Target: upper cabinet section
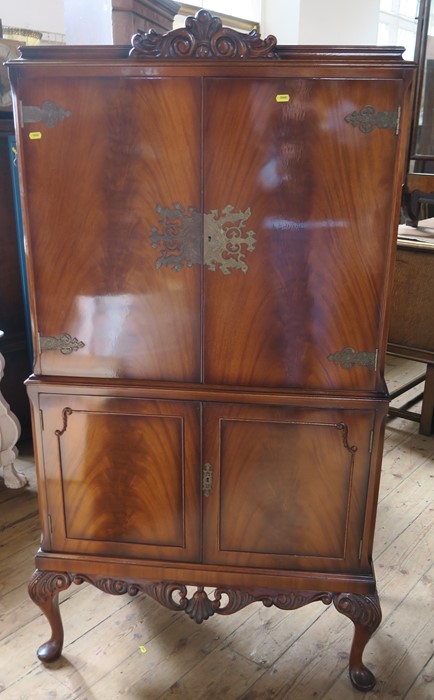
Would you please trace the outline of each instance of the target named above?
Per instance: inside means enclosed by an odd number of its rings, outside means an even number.
[[[392,264],[409,119],[408,107],[413,67],[402,60],[399,49],[311,47],[277,47],[273,38],[244,35],[221,27],[221,22],[203,10],[180,31],[135,36],[130,54],[126,47],[23,49],[23,59],[10,64],[19,136],[19,151],[36,356],[36,375],[100,377],[236,386],[372,391],[380,389]]]

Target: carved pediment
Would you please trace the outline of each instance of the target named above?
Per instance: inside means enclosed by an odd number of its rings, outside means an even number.
[[[263,40],[255,29],[246,34],[223,26],[220,18],[212,15],[206,10],[199,10],[195,16],[186,17],[185,27],[173,30],[165,34],[160,34],[151,29],[148,33],[139,32],[133,36],[130,56],[138,58],[224,58],[228,59],[249,58],[278,58],[275,49],[277,41],[275,37],[270,35]]]

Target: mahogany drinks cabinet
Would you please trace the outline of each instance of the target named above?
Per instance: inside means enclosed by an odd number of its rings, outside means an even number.
[[[26,384],[32,405],[42,533],[29,591],[52,625],[52,637],[37,651],[40,659],[51,662],[62,653],[63,636],[57,593],[84,580],[111,594],[144,592],[168,608],[185,612],[198,623],[215,614],[230,614],[255,601],[288,610],[316,601],[333,606],[355,624],[349,665],[352,683],[362,691],[373,687],[375,678],[362,662],[363,649],[382,618],[371,557],[388,397],[383,372],[400,195],[405,160],[414,65],[402,60],[402,48],[276,46],[276,40],[225,28],[204,9],[169,34],[136,34],[132,47],[28,47],[9,66],[14,95],[35,355],[34,372]]]

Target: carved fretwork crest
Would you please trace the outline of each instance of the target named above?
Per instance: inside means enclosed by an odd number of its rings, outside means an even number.
[[[257,32],[253,30],[247,34],[223,26],[220,18],[213,16],[206,10],[200,10],[193,16],[186,17],[185,28],[176,29],[162,35],[151,29],[148,33],[139,32],[133,36],[130,55],[135,57],[152,58],[227,58],[231,59],[248,58],[278,58],[277,54],[274,50],[277,42],[275,36],[269,36],[263,40]]]
[[[227,205],[221,212],[215,210],[203,215],[192,207],[185,208],[181,203],[176,203],[169,208],[158,205],[156,210],[160,217],[160,226],[151,228],[151,246],[160,249],[160,255],[156,261],[156,267],[170,267],[175,271],[201,263],[203,241],[203,261],[211,271],[219,270],[225,275],[236,269],[246,273],[249,268],[245,260],[246,253],[255,250],[255,233],[251,230],[246,230],[246,222],[252,213],[249,207],[244,211],[236,211],[232,205]]]

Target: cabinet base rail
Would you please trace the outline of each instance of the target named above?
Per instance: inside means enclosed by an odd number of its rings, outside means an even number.
[[[173,582],[131,581],[95,575],[86,575],[64,572],[35,570],[29,584],[29,596],[46,616],[51,628],[51,638],[39,647],[37,654],[42,662],[52,662],[62,654],[64,635],[59,606],[59,593],[69,588],[72,583],[77,584],[88,582],[104,592],[116,595],[127,594],[133,596],[141,592],[149,596],[168,609],[186,612],[195,622],[200,623],[215,614],[227,615],[234,613],[252,603],[261,601],[265,607],[275,606],[285,610],[297,609],[312,602],[320,601],[327,605],[333,603],[336,609],[352,621],[355,629],[349,660],[349,673],[352,684],[357,689],[366,692],[374,687],[376,680],[372,672],[363,664],[362,657],[366,645],[381,622],[381,610],[378,594],[334,593],[323,591],[273,591],[262,589],[236,589],[225,587],[218,587],[209,592],[199,585],[192,594],[186,585]]]

